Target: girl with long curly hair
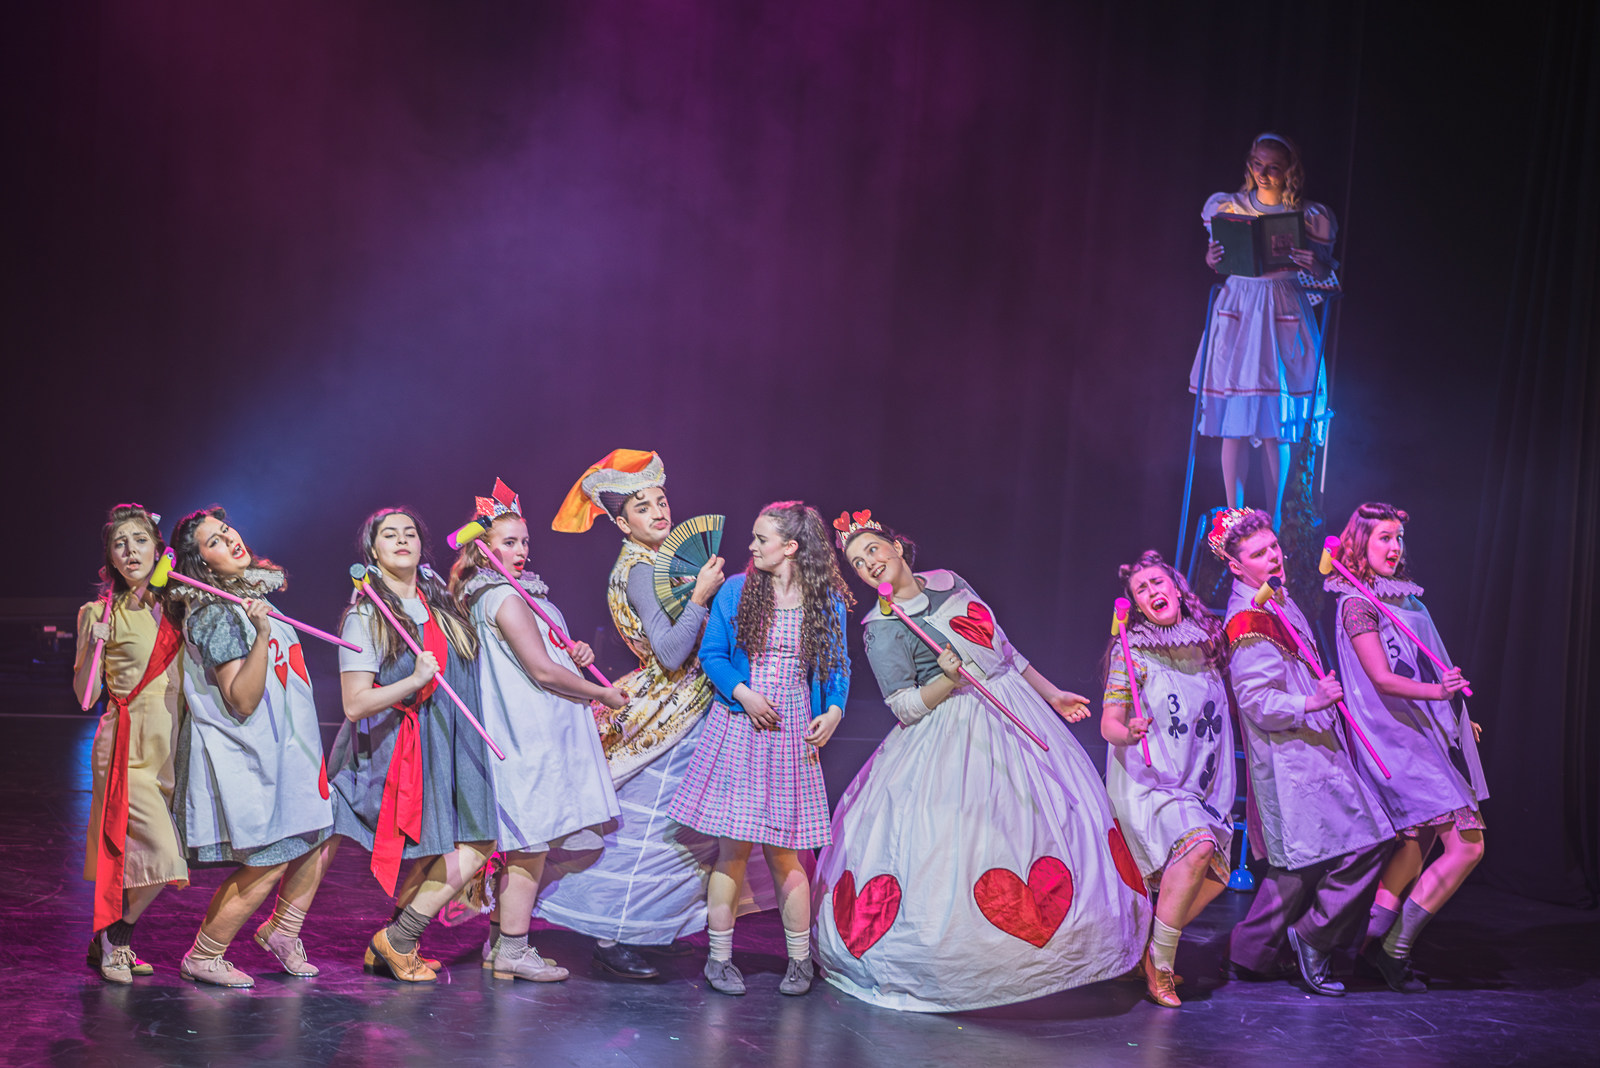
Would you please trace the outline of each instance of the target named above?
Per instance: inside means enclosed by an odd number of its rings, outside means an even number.
[[[1150,999],[1171,1008],[1182,1004],[1175,991],[1174,958],[1182,931],[1227,885],[1235,791],[1234,748],[1226,684],[1222,672],[1226,643],[1221,623],[1204,608],[1183,577],[1152,549],[1118,571],[1123,594],[1131,603],[1126,633],[1135,677],[1130,681],[1119,638],[1113,637],[1106,653],[1101,733],[1108,744],[1105,773],[1108,793],[1140,873],[1149,889],[1160,891],[1142,970]],[[1139,691],[1141,716],[1134,716],[1134,686]],[[1152,752],[1149,766],[1144,762],[1143,745]]]
[[[817,755],[842,719],[851,670],[844,630],[851,597],[831,551],[826,527],[817,511],[798,501],[783,501],[764,507],[753,524],[750,562],[744,574],[728,579],[716,596],[698,655],[717,695],[690,765],[674,796],[668,814],[684,826],[719,839],[718,857],[707,887],[710,952],[704,973],[712,988],[726,994],[744,994],[744,978],[730,958],[736,903],[752,844],[761,843],[775,884],[788,948],[788,965],[779,992],[796,995],[809,991],[814,974],[809,935],[811,919],[809,880],[797,852],[824,846],[831,841],[826,791]]]
[[[335,851],[315,702],[298,635],[291,625],[268,616],[268,596],[287,585],[283,568],[253,553],[221,507],[211,507],[183,517],[173,529],[174,571],[245,599],[242,607],[187,585],[175,585],[170,595],[188,606],[183,630],[189,646],[183,664],[187,716],[178,747],[174,814],[193,863],[239,865],[217,890],[193,945],[180,964],[181,975],[200,983],[247,988],[255,981],[222,957],[235,935],[276,886],[279,893],[271,917],[255,931],[254,941],[274,956],[287,974],[309,978],[319,972],[308,960],[299,933]]]
[[[81,703],[90,704],[103,692],[107,698],[92,750],[93,791],[84,875],[95,883],[94,934],[87,960],[108,982],[129,983],[134,975],[151,975],[153,968],[135,956],[130,945],[135,923],[165,886],[186,887],[189,873],[169,812],[174,792],[174,745],[183,710],[181,679],[182,640],[168,612],[166,591],[150,588],[149,577],[166,546],[156,525],[160,519],[136,503],[112,507],[104,526],[100,597],[79,611],[74,686]],[[99,671],[91,675],[94,644],[105,643]],[[108,596],[111,610],[100,620]]]
[[[817,953],[831,984],[879,1007],[928,1012],[965,1011],[1024,1001],[1122,974],[1138,961],[1150,912],[1143,886],[1126,872],[1126,856],[1099,773],[1064,723],[1080,722],[1090,713],[1086,698],[1058,688],[1011,644],[991,609],[962,577],[949,570],[913,571],[913,543],[861,511],[835,519],[841,553],[852,570],[873,592],[888,583],[893,603],[942,647],[931,649],[898,615],[885,614],[876,601],[865,611],[863,643],[884,700],[899,721],[845,791],[835,811],[832,843],[816,865]],[[963,667],[1050,748],[1041,750],[960,675]]]
[[[1386,779],[1363,748],[1354,751],[1358,768],[1399,830],[1399,845],[1383,871],[1369,921],[1364,956],[1397,992],[1421,992],[1427,986],[1409,971],[1410,949],[1423,927],[1452,896],[1483,857],[1485,824],[1479,807],[1489,794],[1477,749],[1477,726],[1467,715],[1461,692],[1469,686],[1458,666],[1440,670],[1402,631],[1337,572],[1325,579],[1325,587],[1338,596],[1336,646],[1346,684],[1345,703],[1379,751],[1404,770]],[[1408,575],[1405,539],[1407,513],[1383,502],[1367,502],[1354,509],[1340,537],[1339,560],[1444,663],[1451,661],[1422,597],[1423,589]],[[1442,855],[1424,870],[1423,864],[1437,842],[1443,843]]]

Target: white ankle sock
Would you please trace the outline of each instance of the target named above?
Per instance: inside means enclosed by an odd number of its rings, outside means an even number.
[[[731,953],[733,930],[719,931],[709,929],[707,931],[710,949],[709,958],[714,961],[731,961]]]
[[[802,931],[797,933],[785,930],[785,937],[788,955],[791,959],[800,960],[808,959],[810,955],[810,937],[809,930]]]
[[[1150,946],[1150,958],[1152,965],[1160,969],[1173,970],[1176,950],[1182,933],[1180,929],[1170,927],[1158,918],[1154,918]]]

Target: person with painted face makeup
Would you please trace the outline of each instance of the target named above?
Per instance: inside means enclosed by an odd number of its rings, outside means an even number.
[[[1131,684],[1118,637],[1107,647],[1101,733],[1107,743],[1106,787],[1134,858],[1149,889],[1159,891],[1150,940],[1141,968],[1148,994],[1159,1005],[1178,1007],[1174,958],[1182,930],[1227,886],[1235,792],[1234,747],[1227,687],[1221,670],[1227,656],[1222,624],[1206,610],[1181,576],[1153,549],[1119,570],[1123,595],[1132,603],[1126,628],[1135,677]],[[1133,686],[1138,688],[1141,716],[1135,716]],[[1146,765],[1141,740],[1150,748],[1151,761]]]
[[[697,656],[712,599],[724,582],[722,557],[712,556],[695,577],[692,593],[675,620],[661,605],[654,588],[653,564],[674,526],[663,461],[654,451],[618,449],[588,467],[575,481],[551,522],[553,531],[583,534],[602,520],[602,528],[623,535],[618,555],[609,575],[606,597],[614,627],[639,664],[615,682],[630,695],[626,717],[596,706],[602,742],[622,813],[605,831],[603,842],[582,850],[571,845],[551,849],[535,915],[596,939],[593,965],[610,976],[632,980],[656,979],[660,972],[644,953],[706,929],[706,882],[719,853],[717,839],[686,828],[667,817],[667,808],[691,761],[713,698],[713,687]],[[761,870],[750,873],[738,912],[777,907],[770,881]]]
[[[1337,571],[1324,582],[1338,597],[1336,642],[1341,669],[1349,682],[1345,703],[1396,774],[1384,778],[1363,748],[1356,751],[1358,769],[1400,831],[1398,848],[1383,872],[1370,916],[1363,956],[1397,992],[1423,992],[1427,986],[1409,970],[1410,949],[1423,927],[1452,896],[1483,856],[1485,824],[1479,806],[1489,795],[1477,747],[1478,726],[1468,717],[1462,694],[1469,684],[1457,666],[1442,670]],[[1446,664],[1451,663],[1443,641],[1408,572],[1405,536],[1408,514],[1382,502],[1368,502],[1355,509],[1340,536],[1339,559]],[[1436,842],[1443,842],[1443,855],[1424,871],[1423,864]]]
[[[1269,516],[1258,510],[1229,509],[1219,513],[1207,542],[1233,575],[1225,626],[1230,645],[1228,672],[1236,699],[1248,765],[1251,846],[1269,865],[1247,915],[1231,932],[1229,957],[1240,977],[1279,976],[1286,953],[1293,953],[1301,978],[1315,994],[1341,997],[1345,988],[1329,974],[1333,952],[1356,941],[1382,867],[1393,845],[1394,829],[1380,802],[1356,771],[1336,706],[1344,694],[1335,671],[1320,679],[1300,656],[1295,638],[1283,629],[1292,626],[1313,656],[1318,648],[1309,622],[1281,584],[1274,593],[1276,615],[1253,600],[1269,579],[1283,580],[1283,556]]]
[[[862,618],[864,649],[885,703],[899,721],[846,788],[834,812],[833,842],[819,857],[813,885],[817,901],[816,952],[831,985],[873,1005],[907,1011],[956,1012],[1021,1002],[1120,975],[1138,962],[1149,921],[1149,903],[1115,821],[1098,772],[1066,725],[1088,719],[1088,699],[1057,687],[1012,644],[991,609],[964,578],[949,570],[914,571],[915,545],[860,510],[833,521],[843,561],[875,594],[886,583],[899,614],[885,614],[876,595]],[[965,669],[1017,719],[1010,720],[960,674]],[[926,644],[905,620],[921,628],[943,651]]]
[[[188,886],[188,869],[170,814],[174,790],[174,747],[182,713],[182,639],[169,613],[165,591],[150,588],[149,577],[166,546],[158,529],[159,518],[136,503],[112,507],[103,530],[102,598],[83,606],[78,617],[74,688],[81,704],[91,705],[103,692],[107,698],[92,749],[93,790],[84,877],[95,883],[94,933],[87,960],[108,982],[129,983],[134,975],[152,975],[154,968],[137,957],[130,946],[136,922],[164,887]],[[105,641],[99,674],[90,675],[96,641]],[[111,596],[111,614],[102,622],[103,597]]]
[[[250,987],[255,981],[222,957],[238,931],[276,885],[279,893],[271,916],[254,935],[290,975],[309,977],[319,972],[308,960],[299,933],[335,850],[316,708],[297,633],[288,623],[268,617],[267,595],[285,587],[284,569],[254,554],[219,506],[186,515],[173,529],[174,571],[246,599],[242,607],[187,585],[173,585],[172,596],[189,605],[185,625],[184,691],[188,714],[179,743],[174,813],[193,862],[240,866],[217,889],[196,939],[180,966],[185,978],[219,986]]]
[[[485,532],[461,548],[451,572],[450,587],[460,609],[476,626],[480,647],[479,676],[484,725],[507,755],[490,763],[496,798],[497,844],[501,859],[487,965],[495,978],[548,982],[566,979],[568,970],[548,964],[529,942],[529,927],[550,848],[580,834],[590,838],[621,813],[589,703],[615,711],[627,707],[626,695],[616,686],[601,686],[578,673],[595,659],[587,643],[573,642],[569,651],[556,643],[548,626],[485,554],[492,552],[564,634],[567,625],[539,576],[528,569],[529,539],[518,496],[497,479],[491,498],[478,497],[475,521]]]
[[[752,527],[751,560],[744,574],[728,580],[717,595],[700,649],[700,661],[717,694],[689,767],[673,797],[668,815],[691,829],[719,839],[719,854],[707,884],[709,956],[703,973],[714,990],[735,996],[745,993],[744,977],[731,960],[732,935],[740,888],[753,843],[761,842],[777,892],[789,959],[779,992],[798,996],[810,990],[815,973],[810,947],[810,880],[798,853],[830,842],[827,793],[817,756],[843,718],[851,666],[844,631],[850,596],[833,554],[825,525],[816,510],[799,501],[783,501],[763,507]]]

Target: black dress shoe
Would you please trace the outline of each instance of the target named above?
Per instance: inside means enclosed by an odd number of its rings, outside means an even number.
[[[1295,952],[1301,977],[1312,992],[1325,996],[1343,996],[1345,992],[1343,984],[1328,977],[1331,964],[1331,955],[1317,950],[1297,935],[1292,927],[1287,932],[1290,944]]]
[[[610,946],[596,945],[593,958],[596,965],[605,971],[622,978],[634,980],[647,980],[659,977],[659,970],[647,961],[633,949],[621,943],[616,943]]]
[[[1428,991],[1427,984],[1413,974],[1408,960],[1393,957],[1383,948],[1380,942],[1374,941],[1363,954],[1363,958],[1383,979],[1393,991],[1403,993],[1420,993]]]

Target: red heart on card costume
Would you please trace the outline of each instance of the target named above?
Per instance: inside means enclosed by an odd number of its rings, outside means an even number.
[[[836,927],[848,951],[858,959],[888,932],[897,917],[901,900],[901,889],[895,877],[885,872],[870,879],[861,888],[858,894],[852,872],[846,870],[835,885],[833,892],[833,911]]]
[[[301,644],[297,642],[290,646],[288,656],[289,665],[299,677],[309,685],[310,681],[305,663]]]
[[[990,869],[981,875],[973,887],[974,898],[982,914],[1002,931],[1040,948],[1044,947],[1059,928],[1069,909],[1073,894],[1072,877],[1064,862],[1052,856],[1043,856],[1032,863],[1026,884],[1014,871],[1003,868]]]
[[[269,651],[274,671],[278,678],[281,686],[286,686],[288,667],[283,657],[278,640],[274,637],[269,640]]]
[[[992,613],[982,602],[973,601],[968,604],[965,616],[952,618],[950,628],[967,641],[993,649],[994,623]]]
[[[1142,896],[1149,896],[1143,879],[1121,832],[1119,820],[1113,819],[1113,827],[1108,830],[1108,838],[1110,849],[1117,871],[1123,882]]]

